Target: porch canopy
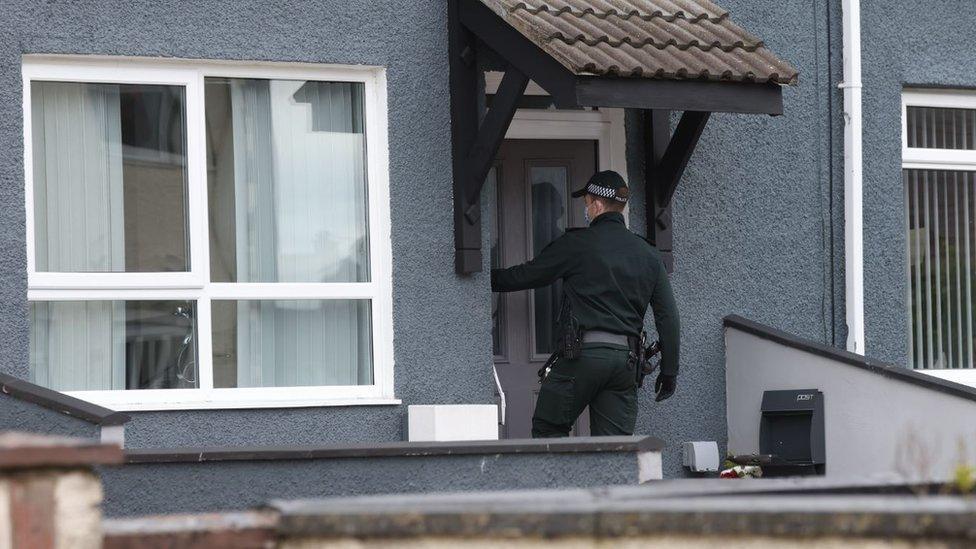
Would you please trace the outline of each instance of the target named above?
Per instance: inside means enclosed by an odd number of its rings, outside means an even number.
[[[454,184],[456,271],[464,275],[482,270],[480,190],[530,79],[548,92],[557,108],[608,107],[644,109],[647,138],[645,179],[649,240],[665,253],[670,265],[670,200],[711,112],[726,112],[779,115],[783,112],[781,86],[795,84],[798,72],[767,49],[760,40],[731,21],[728,12],[708,0],[450,0],[450,36],[449,42]],[[489,110],[484,111],[484,70],[505,71]],[[670,131],[670,111],[683,111],[675,131]]]

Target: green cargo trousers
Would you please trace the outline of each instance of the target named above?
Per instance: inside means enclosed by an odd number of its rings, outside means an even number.
[[[590,427],[592,436],[632,435],[636,423],[637,403],[635,371],[627,366],[629,351],[626,346],[602,343],[587,343],[582,346],[580,357],[573,360],[559,359],[541,385],[532,422],[532,437],[538,438],[567,436],[577,418],[588,405],[590,409]]]

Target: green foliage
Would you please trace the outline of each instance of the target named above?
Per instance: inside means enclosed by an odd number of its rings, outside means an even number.
[[[956,467],[951,484],[953,489],[957,492],[963,494],[971,494],[976,486],[976,467],[966,464],[961,464]]]

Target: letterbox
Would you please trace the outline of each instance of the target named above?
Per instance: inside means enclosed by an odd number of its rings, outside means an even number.
[[[765,476],[801,475],[806,474],[822,475],[825,471],[825,449],[824,396],[821,391],[814,389],[806,390],[777,390],[764,392],[761,407],[760,434],[760,453],[771,456],[771,463],[763,467]]]

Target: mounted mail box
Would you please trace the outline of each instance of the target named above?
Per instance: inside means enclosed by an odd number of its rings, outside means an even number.
[[[806,390],[780,390],[764,392],[761,407],[760,432],[760,453],[772,457],[771,463],[764,466],[764,474],[771,476],[825,474],[825,450],[824,397],[821,391],[814,389]]]

